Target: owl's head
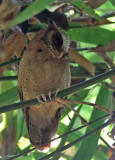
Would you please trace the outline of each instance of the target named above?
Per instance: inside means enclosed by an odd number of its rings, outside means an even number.
[[[60,59],[60,58],[68,56],[68,53],[70,45],[70,40],[68,36],[59,28],[57,26],[53,21],[49,19],[49,23],[47,29],[46,28],[45,39],[44,37],[45,42],[48,46],[53,52],[51,53],[53,53],[53,57]]]

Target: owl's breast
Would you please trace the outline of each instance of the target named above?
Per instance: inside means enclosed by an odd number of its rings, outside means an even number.
[[[64,59],[60,60],[54,59],[56,60],[45,61],[44,63],[40,63],[38,62],[32,63],[28,60],[26,60],[23,64],[23,60],[22,60],[20,65],[18,77],[19,87],[21,86],[22,91],[23,93],[23,97],[25,100],[29,99],[34,98],[38,95],[43,94],[48,94],[49,91],[55,92],[57,89],[61,89],[59,90],[66,88],[70,86],[70,79],[71,79],[69,63],[68,59]]]

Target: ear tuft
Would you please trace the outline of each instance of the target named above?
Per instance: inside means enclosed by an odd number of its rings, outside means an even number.
[[[54,21],[49,18],[48,21],[48,28],[58,30],[59,29],[55,23]]]
[[[48,19],[48,26],[45,33],[44,40],[48,47],[52,49],[50,50],[54,51],[52,52],[52,56],[59,59],[63,57],[65,57],[65,55],[67,55],[69,49],[70,43],[70,41],[67,35],[63,32],[62,31],[60,28],[58,28],[54,21],[53,21],[50,19]]]

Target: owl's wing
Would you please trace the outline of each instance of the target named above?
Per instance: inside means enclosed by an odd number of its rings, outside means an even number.
[[[23,87],[19,87],[18,90],[19,95],[20,99],[20,101],[23,101],[23,93],[21,88]]]
[[[26,125],[29,132],[29,116],[28,111],[29,113],[29,107],[24,107],[26,108],[22,108],[23,113],[25,121],[26,121]],[[23,94],[22,87],[19,87],[18,91],[19,93],[20,101],[21,101],[25,100],[23,98]]]

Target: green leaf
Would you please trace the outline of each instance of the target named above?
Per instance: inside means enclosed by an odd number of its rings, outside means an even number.
[[[68,126],[66,127],[65,132],[66,133],[70,131],[71,130],[76,119],[76,115],[74,114]],[[68,135],[66,136],[64,136],[61,140],[60,144],[58,145],[57,150],[62,147],[63,147],[68,137]]]
[[[70,39],[74,41],[78,41],[94,44],[105,44],[115,39],[115,32],[102,28],[98,27],[93,28],[91,27],[85,27],[87,28],[82,28],[70,29],[67,33]]]
[[[96,157],[95,155],[94,158],[96,160],[98,159],[99,160],[108,160],[107,153],[106,154],[102,151],[98,151],[97,149],[96,153]]]
[[[81,146],[78,150],[76,154],[72,160],[91,160],[91,158],[95,152],[96,151],[99,137],[95,136],[97,135],[93,135],[89,137],[90,138],[85,139],[81,145]],[[106,106],[104,107],[106,108],[108,104],[108,99],[107,97],[111,98],[109,96],[109,92],[108,87],[104,84],[101,88],[98,95],[96,100],[96,104],[102,105]],[[105,113],[99,110],[94,113],[92,115],[90,119],[90,121],[92,121],[104,115],[105,115]],[[90,127],[95,128],[99,126],[99,125],[103,124],[104,120],[101,120],[97,123],[95,123]],[[88,133],[90,131],[88,128],[86,133]],[[98,133],[99,135],[99,132]]]
[[[28,32],[37,32],[42,29],[45,29],[47,25],[43,23],[39,23],[41,24],[36,24],[28,28]]]
[[[83,10],[88,14],[92,16],[96,19],[101,20],[101,19],[97,13],[95,13],[95,11],[89,6],[85,4],[83,0],[78,1],[80,0],[74,2],[72,3],[81,9],[85,9]]]
[[[4,92],[9,89],[17,85],[17,81],[2,81],[1,84],[1,89],[0,87],[1,91],[0,93]],[[4,76],[0,78],[13,76],[16,74],[12,71],[10,71],[6,70],[3,75]]]
[[[115,0],[109,0],[114,7],[115,5]]]
[[[29,155],[27,156],[22,156],[16,159],[19,160],[32,160],[33,158],[33,157]]]
[[[0,95],[0,107],[3,106],[13,103],[18,100],[19,100],[18,90],[18,86],[16,86],[6,91],[1,94]]]
[[[22,12],[14,19],[6,30],[6,31],[12,27],[30,18],[33,16],[34,16],[39,13],[44,9],[50,6],[55,0],[41,0],[43,1],[39,0],[36,0],[36,1],[32,3],[29,7]]]

